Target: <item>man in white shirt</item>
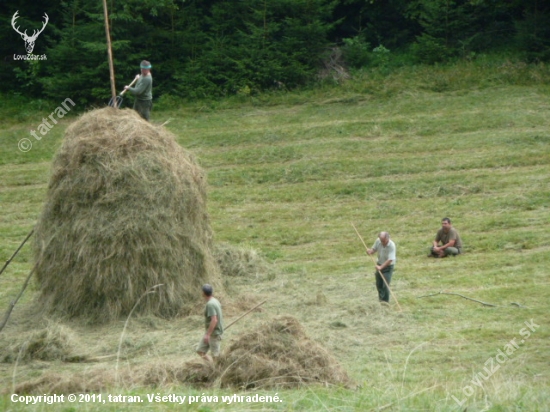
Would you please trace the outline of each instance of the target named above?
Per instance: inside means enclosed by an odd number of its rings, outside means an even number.
[[[367,250],[367,254],[371,255],[378,251],[378,257],[375,274],[376,280],[376,285],[378,292],[380,302],[389,302],[390,294],[388,287],[391,281],[391,278],[393,273],[396,260],[396,244],[391,240],[388,232],[380,232],[372,248]],[[380,276],[384,276],[388,286]]]

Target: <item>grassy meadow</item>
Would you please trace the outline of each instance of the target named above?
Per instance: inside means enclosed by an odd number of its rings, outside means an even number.
[[[227,296],[267,301],[262,311],[246,318],[228,332],[223,344],[273,316],[289,314],[299,319],[310,337],[324,345],[343,366],[356,384],[351,388],[308,386],[293,390],[262,390],[257,393],[279,396],[284,402],[238,404],[196,402],[183,408],[192,411],[288,410],[293,411],[550,411],[550,282],[548,278],[550,257],[550,68],[505,62],[494,66],[467,65],[399,70],[391,73],[363,72],[344,84],[327,84],[315,89],[235,98],[212,102],[178,103],[175,99],[161,98],[152,115],[154,123],[166,122],[182,146],[195,153],[209,178],[208,206],[215,240],[257,250],[271,264],[271,272],[253,277],[225,279]],[[57,107],[57,102],[12,103],[0,105],[4,125],[0,133],[0,261],[7,260],[36,222],[47,189],[51,160],[72,117],[63,118],[52,130],[24,154],[16,144]],[[194,346],[202,334],[201,310],[195,315],[170,321],[149,317],[133,317],[124,333],[122,369],[173,359],[194,358]],[[21,411],[64,410],[182,410],[172,403],[96,404],[21,405],[10,401],[13,386],[51,374],[61,377],[84,372],[97,379],[98,370],[115,370],[114,358],[96,364],[40,360],[12,360],[0,363],[0,410]],[[43,316],[31,306],[36,287],[29,287],[0,336],[0,359],[33,331],[53,324],[70,331],[72,353],[102,356],[116,354],[125,319],[98,327]],[[391,285],[400,305],[392,299],[389,308],[378,303],[372,264],[352,226],[354,222],[370,248],[380,230],[388,230],[397,246],[397,265]],[[457,258],[427,259],[427,250],[444,216],[450,217],[463,239],[465,253]],[[28,244],[0,277],[0,314],[17,294],[33,263]],[[232,395],[233,390],[180,387],[152,388],[127,385],[104,393],[143,396],[149,393],[189,395]],[[227,306],[226,321],[234,320],[242,310],[238,302]],[[507,348],[511,351],[502,363],[488,361]],[[440,292],[453,293],[495,305],[491,306]]]

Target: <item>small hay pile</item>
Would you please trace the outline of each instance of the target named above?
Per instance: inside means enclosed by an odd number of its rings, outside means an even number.
[[[225,350],[217,365],[220,371],[218,379],[220,387],[247,388],[285,388],[316,383],[338,385],[350,385],[350,379],[345,371],[325,348],[308,338],[302,326],[295,318],[288,316],[283,316],[274,319],[251,332],[240,337]]]
[[[72,330],[64,326],[50,322],[46,328],[32,332],[23,337],[19,342],[7,348],[7,352],[3,358],[3,362],[13,362],[19,359],[20,361],[37,360],[47,361],[64,360],[71,356],[77,341],[76,337]]]
[[[147,289],[158,284],[164,285],[142,300],[136,312],[168,317],[184,313],[200,298],[200,287],[204,282],[214,284],[218,291],[221,284],[219,270],[212,256],[212,234],[206,207],[206,183],[204,174],[192,155],[180,147],[171,133],[141,119],[135,111],[106,108],[87,112],[67,129],[62,145],[55,158],[46,201],[35,231],[35,248],[36,272],[43,306],[48,311],[74,317],[86,317],[93,321],[107,321],[128,314]]]
[[[186,384],[209,387],[216,379],[219,373],[219,369],[214,365],[199,358],[188,361],[173,361],[156,362],[153,364],[147,364],[133,371],[132,376],[135,380],[136,376],[141,384],[152,387],[170,387],[175,385]]]
[[[224,277],[238,277],[257,278],[261,275],[269,274],[270,270],[268,263],[257,251],[253,249],[235,246],[225,243],[215,245],[213,254],[220,268],[221,272]]]

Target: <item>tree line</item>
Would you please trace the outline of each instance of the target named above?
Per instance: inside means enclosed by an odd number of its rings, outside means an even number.
[[[167,93],[189,99],[237,94],[251,94],[271,88],[292,88],[317,81],[323,63],[338,49],[338,64],[350,70],[372,66],[385,61],[381,56],[399,56],[401,64],[434,64],[460,59],[475,59],[480,53],[505,53],[527,62],[550,61],[550,3],[539,0],[107,0],[118,91],[136,75],[141,59],[152,61],[156,95]],[[0,69],[0,91],[52,98],[70,97],[81,104],[89,104],[108,99],[110,92],[102,0],[45,0],[38,2],[19,0],[4,0],[1,8],[0,47],[3,59]],[[49,18],[48,25],[37,39],[33,54],[46,56],[46,60],[16,60],[13,55],[26,54],[25,45],[11,24],[12,16],[18,11],[17,25],[28,33],[41,27],[45,12]]]

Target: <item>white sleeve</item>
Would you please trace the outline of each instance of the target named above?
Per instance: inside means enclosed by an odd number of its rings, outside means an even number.
[[[388,254],[388,260],[392,260],[392,263],[395,263],[396,259],[396,247],[394,243],[393,243],[388,246],[390,246]]]

